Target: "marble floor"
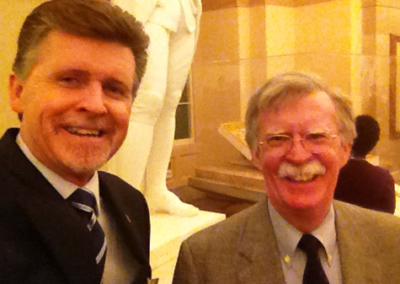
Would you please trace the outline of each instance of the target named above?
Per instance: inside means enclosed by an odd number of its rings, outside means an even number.
[[[254,204],[250,202],[242,200],[210,193],[206,193],[200,190],[198,190],[189,186],[183,186],[177,188],[169,189],[173,192],[184,202],[191,204],[199,208],[200,210],[224,214],[228,217],[245,209],[249,207]]]
[[[228,217],[245,209],[251,206],[252,203],[240,200],[214,195],[197,190],[188,186],[171,189],[182,201],[198,207],[201,211],[196,217],[177,217],[161,214],[155,214],[151,216],[152,232],[150,260],[153,270],[153,277],[159,279],[159,284],[171,284],[176,260],[181,242],[193,233],[197,231],[221,221]]]
[[[179,217],[166,214],[151,214],[151,231],[150,254],[150,261],[152,269],[152,277],[160,279],[159,280],[158,284],[171,284],[174,270],[180,246],[183,240],[184,240],[194,233],[200,230],[224,220],[226,215],[205,211],[200,211],[198,215],[191,217]]]

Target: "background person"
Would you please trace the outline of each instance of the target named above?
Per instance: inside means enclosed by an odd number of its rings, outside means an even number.
[[[130,15],[104,1],[93,0],[55,0],[46,2],[34,9],[24,22],[18,41],[18,49],[9,81],[9,99],[11,107],[21,119],[21,127],[8,129],[0,141],[0,283],[146,283],[151,273],[149,262],[150,227],[148,207],[141,193],[119,178],[107,173],[97,171],[119,148],[126,135],[133,98],[143,75],[147,58],[146,50],[148,39],[141,24]]]
[[[310,75],[294,72],[275,76],[251,97],[246,114],[246,140],[250,148],[254,162],[263,173],[267,198],[260,203],[190,237],[182,243],[173,281],[174,284],[265,283],[289,284],[312,283],[400,283],[400,265],[397,260],[400,252],[400,220],[396,217],[332,200],[340,168],[347,162],[355,132],[350,106],[345,98],[334,92],[326,85]]]
[[[354,204],[362,207],[394,214],[396,205],[395,187],[393,178],[387,170],[379,166],[375,166],[369,163],[366,159],[366,155],[371,152],[379,140],[380,132],[380,128],[378,122],[372,117],[368,115],[359,115],[355,120],[357,136],[352,144],[351,157],[347,163],[340,171],[337,185],[334,195],[335,199]]]

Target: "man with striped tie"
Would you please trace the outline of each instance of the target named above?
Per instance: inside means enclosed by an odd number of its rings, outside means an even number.
[[[97,170],[118,150],[126,135],[132,102],[144,72],[147,59],[148,38],[141,25],[132,16],[106,1],[96,0],[52,0],[42,4],[32,11],[25,21],[18,40],[18,50],[9,80],[9,99],[11,107],[20,116],[21,128],[9,128],[0,141],[0,283],[146,283],[151,276],[149,261],[149,239],[150,231],[148,207],[141,193],[117,177]]]

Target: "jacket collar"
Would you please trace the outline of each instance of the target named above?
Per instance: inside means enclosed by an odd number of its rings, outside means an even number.
[[[369,216],[369,210],[361,209],[355,206],[338,201],[334,201],[337,236],[341,265],[343,283],[380,283],[383,278],[381,274],[386,272],[381,268],[381,264],[374,255],[374,252],[382,253],[379,248],[381,240],[375,239],[370,239],[370,236],[365,236],[368,229],[364,232],[364,227],[367,228],[371,226],[371,216]],[[357,211],[365,211],[363,213]]]
[[[281,266],[277,242],[273,232],[273,228],[270,219],[267,202],[265,200],[252,208],[253,212],[249,212],[248,217],[242,226],[240,238],[238,242],[238,265],[239,269],[238,273],[239,283],[263,283],[280,284],[285,282]]]
[[[132,210],[123,206],[126,202],[125,197],[126,191],[121,189],[117,186],[108,181],[105,177],[109,174],[99,171],[100,195],[105,205],[111,213],[117,224],[119,230],[123,236],[125,243],[131,254],[139,263],[139,270],[136,278],[151,276],[151,269],[149,263],[149,257],[146,251],[148,244],[144,243],[137,230],[139,225],[135,223],[137,218],[146,218],[146,216],[131,216]],[[139,215],[143,212],[134,212]],[[131,203],[130,206],[134,206]]]

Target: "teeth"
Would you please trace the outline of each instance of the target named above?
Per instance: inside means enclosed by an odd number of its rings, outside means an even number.
[[[67,127],[68,132],[72,133],[73,134],[92,136],[100,136],[101,132],[102,131],[96,130],[91,130],[78,128],[72,127],[68,128]]]
[[[304,175],[299,175],[301,176],[297,176],[289,177],[290,179],[301,182],[305,182],[313,180],[316,176],[311,176],[311,177]]]

